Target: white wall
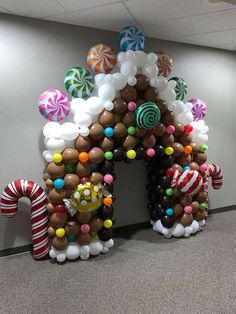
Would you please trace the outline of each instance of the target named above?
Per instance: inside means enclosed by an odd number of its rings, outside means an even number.
[[[42,91],[52,87],[64,90],[63,81],[66,70],[71,66],[80,65],[86,66],[86,53],[89,48],[96,43],[101,42],[109,45],[118,51],[117,33],[25,18],[1,14],[0,19],[0,140],[1,145],[0,164],[0,192],[12,179],[23,178],[33,180],[43,185],[42,175],[44,164],[41,154],[43,148],[41,130],[46,121],[40,115],[37,108],[37,100]],[[222,167],[225,177],[224,187],[221,191],[215,192],[210,191],[211,207],[215,208],[235,204],[234,180],[236,173],[234,162],[236,154],[235,136],[236,132],[235,120],[236,112],[236,57],[232,52],[176,43],[153,39],[146,39],[146,51],[166,50],[173,58],[175,66],[172,74],[183,77],[188,83],[188,98],[196,97],[203,98],[208,104],[209,113],[206,120],[210,127],[209,154],[209,162],[216,162]],[[145,205],[146,201],[145,188],[146,182],[145,167],[143,162],[138,162],[131,165],[118,164],[116,170],[118,178],[115,184],[118,198],[116,205],[117,226],[149,220]],[[30,218],[30,207],[28,201],[21,201],[19,211],[15,218],[7,220],[0,216],[0,249],[27,244],[31,242]]]

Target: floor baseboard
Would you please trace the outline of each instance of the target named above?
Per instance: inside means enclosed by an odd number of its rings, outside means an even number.
[[[114,236],[117,237],[124,233],[131,232],[139,229],[143,229],[150,228],[150,223],[151,222],[148,221],[144,222],[136,223],[124,226],[115,227],[114,230]],[[30,245],[27,245],[11,248],[0,250],[0,258],[6,256],[18,254],[32,251],[32,244],[28,244]],[[225,212],[233,210],[236,210],[236,205],[229,205],[231,206],[227,206],[209,210],[209,215]]]

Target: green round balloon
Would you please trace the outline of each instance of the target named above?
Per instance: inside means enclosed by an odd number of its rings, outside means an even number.
[[[187,93],[187,85],[185,81],[180,77],[173,77],[168,81],[174,80],[176,82],[176,86],[174,90],[175,90],[176,94],[176,98],[177,100],[181,100],[182,101],[185,97]]]
[[[135,118],[137,127],[144,130],[152,129],[153,128],[159,123],[161,115],[160,111],[156,104],[152,102],[146,102],[138,107],[135,112]]]

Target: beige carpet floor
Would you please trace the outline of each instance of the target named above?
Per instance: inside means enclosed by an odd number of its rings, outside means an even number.
[[[188,239],[174,239],[166,240],[161,236],[149,229],[121,232],[115,243],[115,246],[110,253],[85,261],[68,262],[63,265],[58,265],[49,261],[35,262],[29,254],[17,255],[0,259],[0,314],[43,313],[57,314],[68,313],[98,314],[155,313],[168,314],[229,313],[236,314],[236,211],[211,215],[207,226],[204,231]]]

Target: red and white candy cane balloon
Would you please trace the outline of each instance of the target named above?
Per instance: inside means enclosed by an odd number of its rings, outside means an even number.
[[[207,171],[206,169],[206,174],[207,178],[211,177],[212,181],[212,185],[213,189],[220,189],[222,187],[223,183],[223,175],[221,170],[220,167],[214,164],[209,164],[208,167]]]
[[[46,207],[47,202],[47,198],[45,193],[41,186],[32,181],[18,179],[9,184],[4,190],[1,196],[0,203],[0,208],[1,212],[4,216],[9,218],[14,216],[17,212],[18,206],[18,200],[22,197],[26,197],[30,199],[31,203],[31,215],[32,233],[33,251],[33,255],[35,259],[43,259],[47,258],[50,249],[50,245],[49,238],[47,233],[48,225],[48,213]]]

